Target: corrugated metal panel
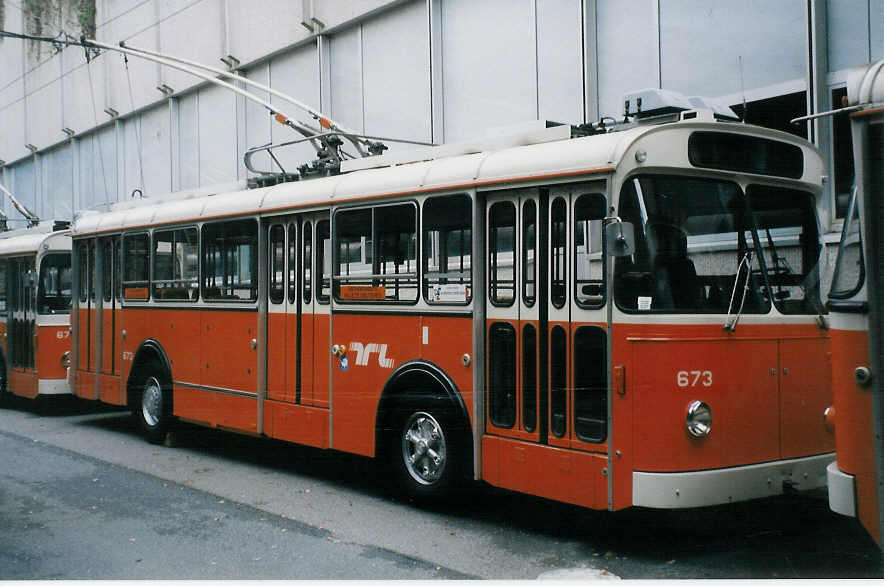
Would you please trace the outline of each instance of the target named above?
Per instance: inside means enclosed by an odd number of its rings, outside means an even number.
[[[234,94],[224,89],[215,86],[199,89],[199,106],[198,110],[199,128],[199,185],[205,185],[237,180],[236,102]]]
[[[444,142],[458,141],[476,136],[486,128],[537,119],[537,102],[535,34],[535,17],[531,2],[512,2],[508,0],[491,0],[475,2],[449,0],[442,4],[442,49],[444,120]],[[505,25],[497,24],[505,19]]]
[[[373,135],[427,142],[432,140],[430,123],[431,119],[429,67],[429,42],[427,32],[426,4],[415,2],[370,20],[362,25],[362,45],[364,122],[365,132]],[[389,143],[390,151],[411,148],[407,145]]]

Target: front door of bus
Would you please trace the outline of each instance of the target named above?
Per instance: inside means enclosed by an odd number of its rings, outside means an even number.
[[[483,456],[485,477],[493,484],[595,508],[607,507],[607,483],[603,475],[607,461],[607,339],[604,306],[604,263],[601,231],[605,207],[604,182],[507,191],[489,195],[486,205],[486,261],[487,283],[486,318],[486,435],[491,437],[482,444],[497,453]]]

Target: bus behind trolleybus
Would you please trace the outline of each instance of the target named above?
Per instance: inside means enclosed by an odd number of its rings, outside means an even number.
[[[34,227],[0,233],[0,335],[0,369],[0,394],[9,394],[32,399],[49,395],[70,394],[71,390],[66,380],[70,357],[69,344],[70,331],[69,314],[71,293],[71,240],[66,223],[43,222]]]
[[[408,493],[433,499],[466,476],[512,490],[597,509],[697,507],[823,487],[835,445],[821,418],[831,401],[826,314],[820,300],[821,235],[818,218],[824,168],[816,148],[793,135],[729,121],[710,109],[664,103],[666,92],[647,92],[630,98],[632,123],[608,127],[541,124],[509,136],[344,161],[339,174],[239,191],[185,193],[117,204],[109,211],[81,216],[73,225],[74,303],[71,382],[77,396],[130,407],[149,439],[160,440],[173,419],[384,459]]]

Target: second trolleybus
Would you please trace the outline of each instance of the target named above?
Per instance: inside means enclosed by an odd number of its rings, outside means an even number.
[[[575,137],[569,126],[542,128],[507,138],[364,158],[332,176],[248,190],[129,203],[79,218],[74,225],[73,385],[77,396],[130,407],[150,439],[159,440],[174,419],[389,460],[401,484],[413,494],[433,497],[467,476],[500,487],[598,509],[696,507],[824,486],[835,444],[821,417],[831,398],[825,311],[820,301],[821,234],[818,217],[825,167],[810,143],[789,134],[717,119],[709,110],[667,110],[659,120],[646,110],[644,122]]]
[[[855,169],[855,185],[845,219],[828,302],[832,324],[832,358],[834,405],[827,418],[836,436],[837,458],[828,468],[830,508],[839,513],[856,517],[880,546],[884,537],[884,491],[881,486],[884,475],[884,399],[881,376],[884,359],[884,323],[882,319],[882,277],[884,245],[884,60],[851,70],[848,77],[849,112]]]
[[[0,393],[35,399],[39,397],[72,393],[66,378],[70,357],[70,329],[69,316],[71,293],[71,240],[66,223],[44,223],[34,227],[0,233],[0,355]]]

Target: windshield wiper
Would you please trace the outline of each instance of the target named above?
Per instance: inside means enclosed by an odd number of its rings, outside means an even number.
[[[747,251],[742,255],[736,271],[735,280],[723,329],[730,331],[735,331],[738,322],[743,310],[745,301],[748,293],[751,273],[751,252]],[[732,321],[730,316],[733,309],[735,297],[739,285],[740,275],[744,265],[746,269],[746,277],[744,282],[743,291],[739,307]]]

